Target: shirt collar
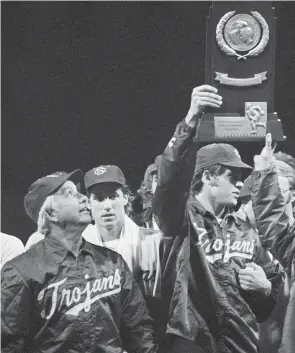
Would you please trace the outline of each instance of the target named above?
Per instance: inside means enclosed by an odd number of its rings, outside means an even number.
[[[71,253],[59,239],[54,236],[51,235],[51,234],[47,234],[49,235],[46,235],[44,240],[45,248],[50,251],[49,252],[51,257],[54,256],[54,260],[59,264],[60,263],[64,260],[68,253]],[[94,254],[92,245],[86,241],[85,240],[81,235],[82,239],[82,243],[80,248],[79,251],[83,251],[89,254],[94,258]]]

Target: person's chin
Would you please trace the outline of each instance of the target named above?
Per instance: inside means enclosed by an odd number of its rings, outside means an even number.
[[[117,223],[116,220],[112,219],[105,219],[102,223],[103,227],[107,228],[108,229],[112,229],[116,224]]]
[[[226,204],[225,202],[225,206],[230,207],[235,207],[237,205],[238,199],[232,198],[229,200],[227,200]]]
[[[87,216],[83,217],[80,221],[81,224],[85,224],[87,225],[91,223],[92,222],[92,218],[90,214],[89,216]]]

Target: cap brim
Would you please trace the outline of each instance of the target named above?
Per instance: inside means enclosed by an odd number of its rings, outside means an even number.
[[[233,161],[229,162],[219,162],[221,165],[233,167],[237,168],[252,169],[253,169],[252,167],[245,163],[241,161]]]
[[[72,172],[66,175],[61,179],[59,181],[58,185],[55,185],[53,189],[51,190],[50,194],[52,194],[56,192],[67,180],[73,181],[77,186],[77,183],[80,187],[80,192],[85,193],[85,189],[83,173],[82,170],[78,169],[77,169]]]

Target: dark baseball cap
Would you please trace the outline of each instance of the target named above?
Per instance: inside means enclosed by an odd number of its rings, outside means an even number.
[[[70,173],[64,172],[56,172],[41,178],[34,182],[30,187],[27,193],[24,198],[24,205],[26,212],[31,219],[37,224],[39,212],[47,197],[53,194],[68,180],[72,181],[76,184],[80,184],[80,187],[84,188],[83,174],[81,170],[77,169]]]
[[[101,165],[92,169],[86,173],[84,178],[85,184],[86,189],[88,190],[91,186],[102,183],[116,183],[120,185],[124,185],[126,184],[126,180],[124,175],[121,169],[118,167],[114,165]]]
[[[197,152],[197,156],[196,160],[195,171],[199,170],[205,167],[208,167],[215,164],[220,164],[224,166],[239,168],[245,168],[252,169],[252,167],[243,162],[242,162],[241,158],[237,149],[231,145],[222,143],[213,143],[215,144],[210,144],[203,147]]]

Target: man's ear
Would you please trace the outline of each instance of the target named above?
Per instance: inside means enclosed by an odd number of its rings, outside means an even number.
[[[128,203],[129,198],[128,195],[124,195],[123,202],[125,207]]]
[[[202,179],[201,179],[204,185],[211,185],[213,180],[213,178],[208,170],[205,170],[202,175]]]
[[[52,210],[48,210],[44,211],[46,212],[46,217],[52,222],[58,222],[58,214],[56,210],[50,209]]]

